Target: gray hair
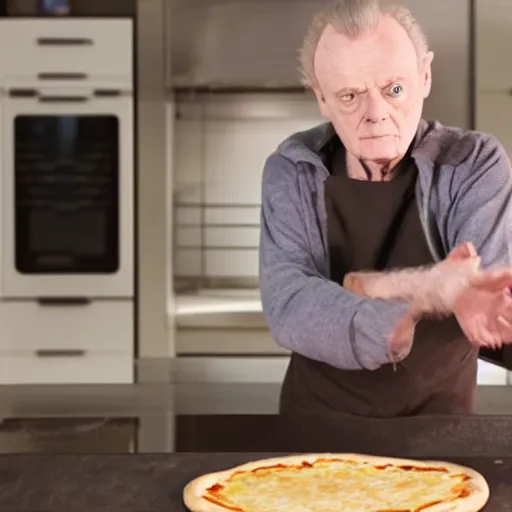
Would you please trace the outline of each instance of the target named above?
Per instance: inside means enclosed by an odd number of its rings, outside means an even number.
[[[338,0],[338,1],[315,15],[308,30],[302,46],[299,52],[300,72],[302,76],[302,83],[308,87],[313,87],[316,82],[314,71],[314,58],[318,43],[326,27],[330,25],[338,32],[354,39],[373,29],[377,24],[382,15],[392,16],[405,30],[409,36],[415,48],[419,61],[428,53],[428,45],[426,35],[410,11],[405,7],[398,5],[380,5],[378,0]]]

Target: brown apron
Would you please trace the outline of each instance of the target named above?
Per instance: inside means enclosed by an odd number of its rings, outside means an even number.
[[[464,414],[474,412],[478,352],[465,338],[454,317],[443,320],[423,320],[418,324],[411,353],[394,368],[389,363],[374,371],[365,370],[353,371],[341,370],[293,352],[281,391],[280,409],[282,413],[335,411],[361,417],[393,417],[423,414]],[[396,177],[389,182],[373,182],[349,179],[346,173],[343,148],[339,145],[331,163],[332,174],[325,182],[325,195],[331,274],[331,279],[341,284],[345,274],[351,271],[415,267],[433,262],[422,228],[413,188],[417,178],[417,168],[410,157],[405,157]]]

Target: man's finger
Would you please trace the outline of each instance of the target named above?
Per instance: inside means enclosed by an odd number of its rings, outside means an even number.
[[[343,286],[346,290],[358,295],[364,296],[365,294],[363,279],[355,273],[350,273],[345,276],[343,282]]]
[[[485,272],[475,277],[471,281],[471,285],[477,288],[484,289],[491,292],[498,292],[502,290],[505,291],[512,287],[512,269],[506,269],[496,270]]]
[[[512,341],[512,309],[510,306],[510,302],[512,302],[512,299],[508,298],[507,303],[503,309],[501,307],[497,314],[496,321],[500,335],[501,340],[506,344],[510,344]]]
[[[496,341],[494,336],[486,329],[480,329],[480,330],[478,334],[478,339],[481,345],[491,348],[494,348],[495,342]]]
[[[508,320],[502,315],[498,315],[497,320],[500,325],[508,329],[511,329],[512,331],[512,323]]]
[[[469,242],[465,242],[460,244],[450,251],[447,257],[448,259],[453,261],[457,261],[469,258],[474,258],[478,256],[477,252],[473,244]]]

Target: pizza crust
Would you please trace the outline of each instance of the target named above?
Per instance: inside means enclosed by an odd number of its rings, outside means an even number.
[[[484,507],[490,497],[490,490],[484,477],[476,471],[467,467],[440,461],[420,461],[414,460],[346,453],[319,453],[313,454],[295,455],[264,459],[239,465],[230,469],[200,476],[193,480],[183,489],[183,500],[187,508],[192,512],[229,512],[227,508],[223,507],[202,498],[203,493],[217,482],[228,479],[232,473],[239,471],[249,471],[265,466],[271,466],[280,464],[293,465],[299,465],[303,462],[313,463],[318,459],[345,459],[378,465],[390,464],[395,465],[413,465],[419,467],[442,467],[454,472],[462,472],[470,477],[471,494],[467,497],[459,498],[456,502],[436,505],[428,508],[428,512],[478,512]]]

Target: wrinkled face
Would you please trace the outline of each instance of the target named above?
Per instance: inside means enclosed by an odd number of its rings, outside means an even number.
[[[412,42],[404,29],[391,17],[383,16],[374,31],[352,40],[337,32],[332,26],[327,26],[318,44],[314,62],[317,85],[314,89],[323,116],[331,122],[348,152],[365,161],[385,164],[400,158],[405,154],[416,132],[421,116],[424,98],[429,95],[431,83],[430,65],[434,54],[429,52],[420,63]]]

